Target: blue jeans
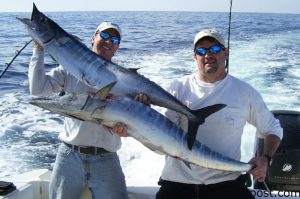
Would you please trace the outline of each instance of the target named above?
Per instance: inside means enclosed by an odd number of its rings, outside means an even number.
[[[69,147],[62,143],[59,147],[57,154],[56,159],[51,178],[49,190],[49,199],[78,199],[86,186],[89,188],[92,194],[92,199],[128,199],[125,178],[120,165],[119,159],[117,154],[112,152],[95,155],[80,154],[79,152],[73,150]]]

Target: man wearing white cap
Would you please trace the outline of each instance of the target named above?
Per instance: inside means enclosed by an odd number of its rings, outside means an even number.
[[[110,22],[102,22],[97,28],[92,39],[92,46],[93,46],[92,50],[97,54],[101,56],[107,60],[111,61],[111,57],[112,58],[119,47],[119,45],[121,38],[121,30],[118,25],[115,24]]]
[[[195,110],[215,104],[227,104],[225,108],[215,113],[206,119],[205,123],[199,126],[196,139],[216,151],[220,153],[235,159],[240,160],[241,156],[241,139],[244,127],[247,122],[255,126],[259,132],[259,136],[265,137],[265,147],[263,156],[251,159],[250,162],[256,166],[250,173],[259,181],[263,181],[266,176],[266,172],[269,160],[274,154],[280,143],[282,136],[282,129],[279,123],[268,109],[261,96],[256,90],[246,83],[228,74],[226,66],[226,60],[228,56],[228,51],[224,40],[220,33],[215,30],[209,29],[205,29],[196,34],[194,41],[194,55],[197,65],[197,72],[174,81],[169,88],[170,93],[177,97],[181,102],[187,105],[190,109]],[[188,166],[182,161],[173,157],[167,156],[164,168],[159,183],[161,187],[156,197],[158,199],[180,199],[193,198],[197,199],[228,198],[254,198],[245,185],[245,180],[241,173],[220,171],[211,169],[204,168],[193,165]],[[185,130],[187,130],[187,121],[186,117],[172,110],[164,109],[163,113],[175,123],[179,125]]]
[[[89,188],[92,194],[93,199],[128,199],[124,175],[121,168],[118,156],[116,152],[121,146],[121,141],[119,136],[109,132],[111,129],[87,121],[80,121],[75,119],[65,118],[64,123],[64,131],[59,133],[59,138],[62,142],[58,150],[51,178],[49,192],[50,194],[49,199],[78,199],[85,187]],[[36,43],[30,63],[29,68],[29,78],[30,94],[38,96],[45,96],[60,92],[86,93],[96,93],[96,89],[88,86],[63,69],[61,65],[46,74],[44,64],[44,51],[40,45]],[[92,50],[97,54],[110,62],[119,47],[121,39],[121,30],[118,25],[110,22],[103,22],[97,28],[92,37]],[[119,124],[111,128],[113,129],[118,128],[123,125]]]

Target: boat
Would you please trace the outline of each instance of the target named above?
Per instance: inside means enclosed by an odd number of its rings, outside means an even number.
[[[47,169],[38,169],[36,170],[30,171],[16,176],[5,179],[5,178],[0,180],[5,180],[11,182],[16,186],[16,190],[10,193],[5,196],[0,196],[0,199],[49,199],[49,193],[48,189],[51,175],[51,171]],[[155,198],[155,195],[159,187],[152,184],[153,185],[144,183],[146,182],[130,180],[127,183],[128,194],[130,199],[151,199]],[[88,188],[86,188],[81,195],[80,199],[92,199],[91,194]]]
[[[0,196],[0,199],[48,199],[49,194],[48,190],[50,179],[51,171],[47,169],[38,169],[31,171],[27,172],[8,179],[9,181],[14,183],[17,189],[5,196]],[[155,199],[155,195],[159,188],[158,185],[153,184],[140,181],[130,180],[132,181],[127,181],[127,187],[128,191],[129,199]],[[255,196],[256,199],[266,198],[271,198],[300,199],[299,192],[285,191],[275,191],[269,192],[265,190],[257,189],[250,189],[251,193]],[[86,188],[79,199],[92,199],[90,191]]]
[[[284,136],[279,148],[274,156],[268,171],[265,183],[263,184],[256,182],[249,184],[249,189],[256,199],[282,198],[287,199],[300,199],[300,136],[300,112],[283,110],[275,110],[277,111],[272,111],[274,115],[281,123],[284,132]],[[51,175],[51,171],[47,169],[39,169],[31,171],[8,178],[0,179],[0,181],[6,181],[11,182],[16,186],[16,190],[4,196],[0,196],[0,199],[49,199],[49,194],[48,189]],[[155,182],[148,182],[141,179],[136,180],[132,179],[126,179],[127,188],[129,196],[129,199],[154,199],[159,187]],[[263,147],[263,140],[258,138],[257,141],[256,155],[261,155]],[[91,194],[88,188],[86,188],[79,199],[91,199]]]

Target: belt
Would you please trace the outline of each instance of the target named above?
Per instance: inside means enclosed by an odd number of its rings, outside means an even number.
[[[80,153],[84,154],[97,155],[107,153],[111,152],[106,150],[106,149],[98,147],[89,147],[81,146],[73,145],[63,142],[65,145]]]

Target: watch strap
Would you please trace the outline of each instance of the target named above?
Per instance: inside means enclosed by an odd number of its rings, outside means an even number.
[[[268,162],[268,165],[269,167],[272,160],[272,157],[266,154],[264,154],[263,157],[266,157]]]

